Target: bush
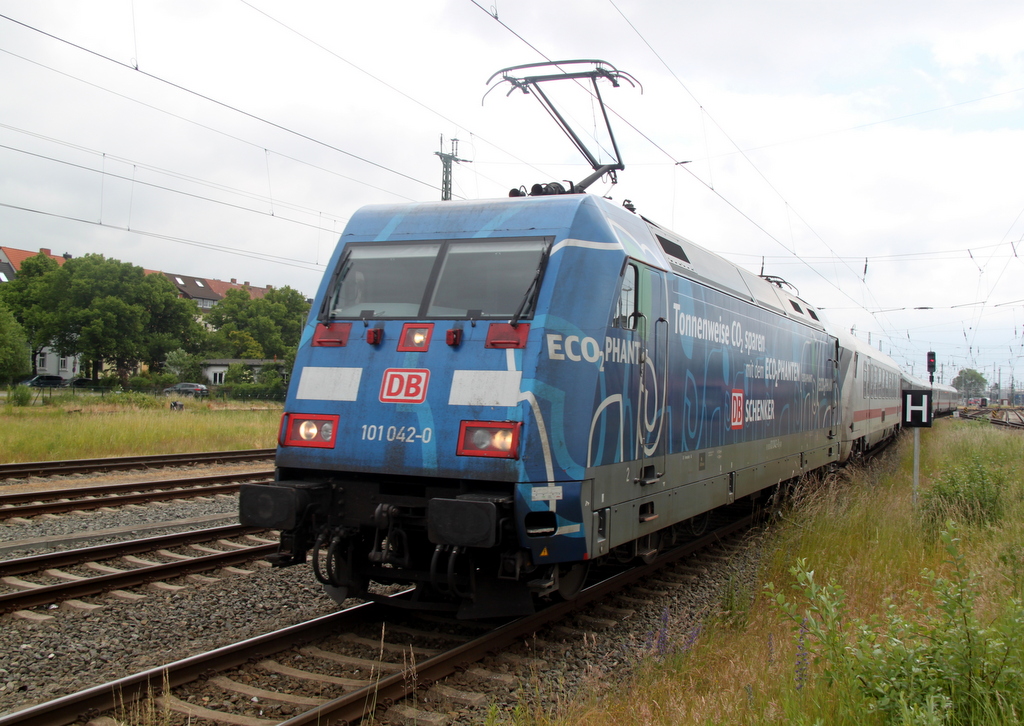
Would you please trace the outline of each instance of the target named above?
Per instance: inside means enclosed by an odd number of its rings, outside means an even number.
[[[285,387],[284,377],[278,368],[266,366],[259,371],[257,382],[263,385]]]
[[[106,373],[99,377],[98,383],[99,387],[112,390],[119,390],[121,383],[116,373]]]
[[[15,385],[7,388],[7,401],[9,405],[21,407],[30,406],[33,396],[33,390],[27,386]]]
[[[147,372],[131,377],[128,382],[128,389],[138,391],[151,391],[160,392],[164,388],[171,386],[178,382],[177,377],[170,373],[151,373]]]
[[[226,384],[218,390],[226,397],[238,400],[263,400],[282,401],[285,397],[286,390],[282,383],[267,384],[239,383],[230,385]]]

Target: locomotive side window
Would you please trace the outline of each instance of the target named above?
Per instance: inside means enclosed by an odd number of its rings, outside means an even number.
[[[528,297],[521,316],[529,317],[536,291],[533,281],[538,275],[546,245],[544,240],[488,241],[449,244],[444,257],[438,279],[426,313],[426,317],[468,317],[471,311],[479,311],[474,317],[512,317],[523,302],[524,295]]]
[[[626,329],[635,329],[637,317],[633,314],[637,312],[636,301],[636,293],[638,274],[636,266],[630,263],[626,265],[623,275],[618,302],[613,322],[614,326]]]

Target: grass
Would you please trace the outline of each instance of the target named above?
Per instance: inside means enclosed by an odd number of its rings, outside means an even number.
[[[47,397],[45,405],[24,407],[6,405],[0,406],[0,463],[6,463],[137,455],[268,448],[275,446],[282,408],[280,404],[262,403],[255,409],[246,404],[186,399],[184,411],[170,411],[167,399],[141,394],[112,394],[103,397],[70,393]]]
[[[737,615],[737,604],[747,601],[731,584],[722,589],[721,614],[707,621],[695,641],[672,643],[611,683],[600,683],[573,701],[545,705],[534,695],[503,722],[499,714],[489,719],[493,723],[554,725],[655,724],[1014,724],[1024,720],[1024,488],[1019,462],[1024,460],[1024,437],[1017,433],[957,420],[944,420],[922,435],[922,497],[915,507],[912,494],[912,448],[906,440],[880,463],[800,486],[790,506],[773,523],[762,565],[760,594]]]

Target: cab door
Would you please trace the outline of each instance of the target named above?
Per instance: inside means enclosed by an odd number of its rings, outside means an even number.
[[[630,259],[624,271],[620,313],[623,326],[634,330],[639,350],[628,377],[629,385],[629,398],[633,405],[633,459],[638,461],[638,471],[634,479],[636,484],[649,485],[658,482],[664,476],[668,444],[665,428],[669,347],[669,331],[665,272]]]

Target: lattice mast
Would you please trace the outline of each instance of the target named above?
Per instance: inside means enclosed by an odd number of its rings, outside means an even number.
[[[451,139],[451,153],[444,153],[444,138],[441,134],[440,141],[440,151],[434,153],[439,156],[442,162],[442,178],[441,201],[447,201],[452,199],[452,170],[453,162],[467,163],[471,163],[470,160],[458,158],[458,138]]]

